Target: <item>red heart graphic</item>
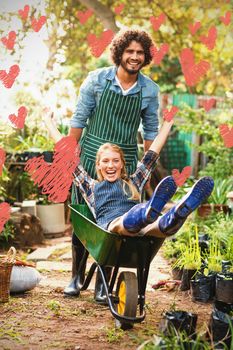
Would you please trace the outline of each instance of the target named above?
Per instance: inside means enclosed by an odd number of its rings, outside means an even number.
[[[216,100],[215,98],[211,98],[211,99],[205,101],[204,100],[202,104],[206,112],[207,112],[212,109],[212,107],[216,104]]]
[[[187,48],[186,48],[181,51],[180,57],[180,61],[182,69],[182,71],[184,75],[186,83],[189,86],[193,86],[197,84],[201,77],[203,77],[206,73],[209,70],[210,66],[209,62],[202,60],[197,64],[195,64],[194,57],[194,55],[191,49]]]
[[[8,75],[5,70],[0,70],[0,80],[2,80],[3,84],[6,88],[11,88],[14,82],[20,71],[20,69],[18,65],[15,65],[11,66]]]
[[[201,27],[201,23],[199,22],[195,22],[194,24],[190,24],[189,26],[189,30],[192,35],[196,35],[195,34],[199,29]]]
[[[33,17],[31,20],[31,25],[32,29],[36,32],[39,32],[42,27],[46,22],[46,16],[42,16],[37,20]]]
[[[105,49],[111,42],[114,36],[114,32],[111,30],[106,30],[101,34],[100,38],[98,38],[94,35],[96,34],[88,34],[87,40],[90,48],[91,48],[91,52],[93,55],[93,56],[97,57],[101,56],[101,55]]]
[[[163,13],[162,13],[157,17],[153,17],[155,16],[150,17],[150,21],[154,30],[157,31],[160,27],[165,21],[166,19],[166,15]]]
[[[54,202],[64,202],[67,198],[71,184],[73,180],[73,173],[79,162],[79,152],[77,149],[77,142],[75,137],[71,136],[67,136],[58,141],[55,145],[55,150],[53,162],[52,164],[46,163],[43,158],[43,156],[36,158],[29,159],[26,163],[25,169],[31,176],[35,184],[42,188],[42,194],[48,194],[48,199]]]
[[[169,49],[169,45],[166,43],[165,43],[161,45],[160,49],[157,49],[155,46],[151,47],[150,51],[153,57],[153,62],[158,65],[160,64],[164,56],[168,53]]]
[[[124,4],[119,4],[121,5],[116,6],[114,10],[114,12],[118,15],[121,13],[125,6]]]
[[[3,229],[5,224],[10,218],[10,205],[8,203],[4,202],[0,204],[0,233],[1,233]]]
[[[79,20],[81,24],[85,24],[89,18],[93,15],[93,10],[89,9],[85,11],[84,12],[80,11],[77,12],[76,15]]]
[[[225,147],[229,148],[233,147],[233,127],[230,128],[227,124],[222,124],[218,126],[220,127],[219,128],[220,134],[224,142]]]
[[[230,24],[231,20],[231,12],[229,11],[227,11],[225,15],[226,16],[221,16],[220,18],[221,22],[225,24],[227,26]]]
[[[27,115],[27,109],[23,106],[21,106],[18,110],[18,116],[17,116],[14,114],[9,115],[9,117],[8,118],[15,128],[22,129],[24,127],[25,119]]]
[[[181,187],[190,176],[192,172],[192,168],[191,166],[188,166],[184,167],[181,173],[180,173],[178,169],[173,169],[172,171],[172,175],[174,180],[176,184],[176,185]]]
[[[217,30],[215,26],[213,26],[209,29],[207,37],[203,35],[201,36],[200,37],[200,41],[210,50],[212,50],[214,47],[216,42],[217,36]]]
[[[16,33],[15,31],[11,31],[10,33],[9,31],[8,37],[5,37],[1,38],[2,43],[8,48],[6,49],[12,50],[14,47],[16,37]]]
[[[19,9],[21,10],[18,10],[18,12],[20,16],[23,20],[26,20],[28,16],[29,10],[30,9],[29,5],[25,5],[23,10]]]
[[[173,119],[176,113],[178,112],[179,108],[175,106],[172,106],[170,110],[170,112],[168,109],[164,109],[163,112],[163,119],[169,122]]]
[[[6,158],[6,154],[4,150],[5,149],[0,148],[0,176],[1,176],[4,163]]]

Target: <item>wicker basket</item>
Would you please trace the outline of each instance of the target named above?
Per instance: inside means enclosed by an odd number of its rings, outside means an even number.
[[[15,248],[11,247],[6,255],[0,255],[0,303],[7,302],[8,302],[9,298],[10,290],[10,278],[13,265],[15,260],[16,252]]]

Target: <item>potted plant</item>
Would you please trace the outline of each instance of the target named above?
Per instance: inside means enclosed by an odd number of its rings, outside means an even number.
[[[48,200],[48,199],[47,195],[40,195],[36,205],[36,211],[37,215],[40,219],[42,227],[44,231],[45,237],[47,234],[47,237],[60,235],[64,232],[65,228],[65,212],[64,203],[54,203]]]
[[[207,203],[205,203],[198,207],[198,215],[202,217],[204,217],[212,213],[212,212],[216,212],[223,211],[224,213],[228,213],[229,211],[228,200],[227,196],[229,192],[233,189],[233,182],[232,178],[222,179],[219,178],[214,180],[215,184],[213,191],[209,198],[208,197]]]
[[[213,236],[209,241],[208,251],[206,251],[204,255],[205,259],[204,266],[204,270],[200,273],[196,274],[195,278],[190,282],[192,299],[196,301],[205,302],[212,300],[215,294],[215,280],[217,272],[221,271],[221,263],[222,257],[220,251],[220,242],[216,236]]]
[[[28,137],[24,137],[21,135],[17,135],[16,138],[17,142],[18,140],[18,144],[15,148],[15,151],[18,152],[18,156],[19,158],[20,156],[25,163],[28,159],[42,155],[44,156],[44,160],[48,162],[52,162],[53,158],[53,154],[54,142],[47,137],[43,135],[38,134],[38,132],[31,132],[33,133],[27,136]]]
[[[195,237],[191,237],[191,234],[187,243],[181,243],[180,245],[180,249],[181,253],[179,258],[177,260],[173,266],[174,267],[184,268],[183,269],[182,279],[181,283],[180,290],[184,291],[190,289],[190,281],[201,268],[202,264],[201,252],[200,251],[197,226],[195,226]]]

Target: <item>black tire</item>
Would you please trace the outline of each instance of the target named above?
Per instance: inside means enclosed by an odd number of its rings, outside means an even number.
[[[116,295],[119,299],[119,303],[116,306],[116,311],[121,315],[131,317],[136,317],[137,312],[138,298],[138,282],[137,277],[135,273],[126,271],[127,272],[121,272],[118,279],[116,291]],[[120,328],[123,330],[130,329],[133,327],[133,323],[126,322],[122,322],[116,319],[115,322],[116,328]]]

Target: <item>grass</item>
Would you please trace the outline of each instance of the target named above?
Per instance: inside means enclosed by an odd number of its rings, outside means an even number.
[[[119,343],[120,341],[125,335],[126,334],[125,331],[124,331],[120,329],[112,328],[108,328],[107,330],[106,328],[106,333],[107,341],[110,343]]]

